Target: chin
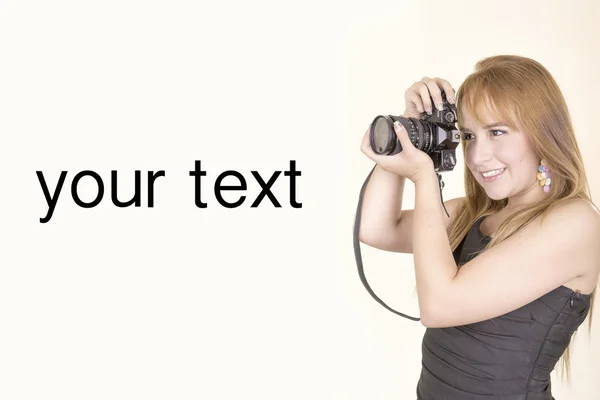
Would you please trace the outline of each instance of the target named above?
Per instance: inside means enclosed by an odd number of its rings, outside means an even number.
[[[480,182],[479,182],[481,187],[482,187],[488,197],[493,200],[498,201],[503,200],[509,197],[509,194],[505,192],[495,188],[491,189],[491,191],[489,187],[486,189],[487,184]]]
[[[489,198],[492,200],[496,201],[500,201],[505,199],[509,196],[505,195],[503,195],[486,192]]]

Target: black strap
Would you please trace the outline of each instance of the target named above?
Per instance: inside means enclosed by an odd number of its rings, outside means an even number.
[[[362,209],[362,204],[364,195],[368,182],[376,167],[376,164],[367,177],[361,188],[355,218],[353,240],[355,257],[358,269],[359,276],[364,286],[371,296],[384,307],[390,311],[405,318],[415,321],[420,321],[420,318],[408,316],[391,308],[378,297],[373,291],[368,283],[364,272],[361,255],[359,238],[360,224]],[[444,185],[440,174],[436,172],[438,176],[438,180],[440,184],[440,194],[441,196],[441,191]],[[447,212],[442,197],[442,204],[447,215],[449,216]]]

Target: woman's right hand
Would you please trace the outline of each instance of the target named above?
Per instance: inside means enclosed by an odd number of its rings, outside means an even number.
[[[445,92],[448,102],[454,104],[455,100],[455,92],[451,85],[448,81],[438,77],[434,78],[423,77],[421,81],[416,82],[405,91],[405,99],[406,109],[402,117],[420,119],[421,113],[426,112],[430,115],[432,114],[432,107],[439,105],[438,109],[441,109],[442,105],[441,89]],[[435,104],[430,101],[432,97]]]

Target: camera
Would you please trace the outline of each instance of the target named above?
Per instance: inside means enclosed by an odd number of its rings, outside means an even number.
[[[370,130],[370,146],[376,154],[393,155],[402,151],[402,147],[395,132],[393,124],[398,120],[405,128],[411,141],[416,148],[425,152],[432,158],[436,172],[451,171],[456,164],[456,148],[460,142],[460,133],[456,128],[457,114],[455,105],[448,102],[445,94],[442,90],[443,109],[439,110],[434,107],[431,115],[422,112],[419,118],[405,118],[401,116],[385,115],[379,115],[373,120]]]

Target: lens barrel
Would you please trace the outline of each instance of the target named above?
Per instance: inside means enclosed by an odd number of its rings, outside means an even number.
[[[407,118],[388,115],[380,115],[376,117],[371,125],[370,138],[371,147],[376,154],[389,155],[393,155],[402,151],[402,147],[395,132],[393,125],[395,121],[399,121],[406,130],[410,140],[414,146],[418,149],[428,153],[432,145],[432,136],[430,124],[424,122],[415,118]]]

